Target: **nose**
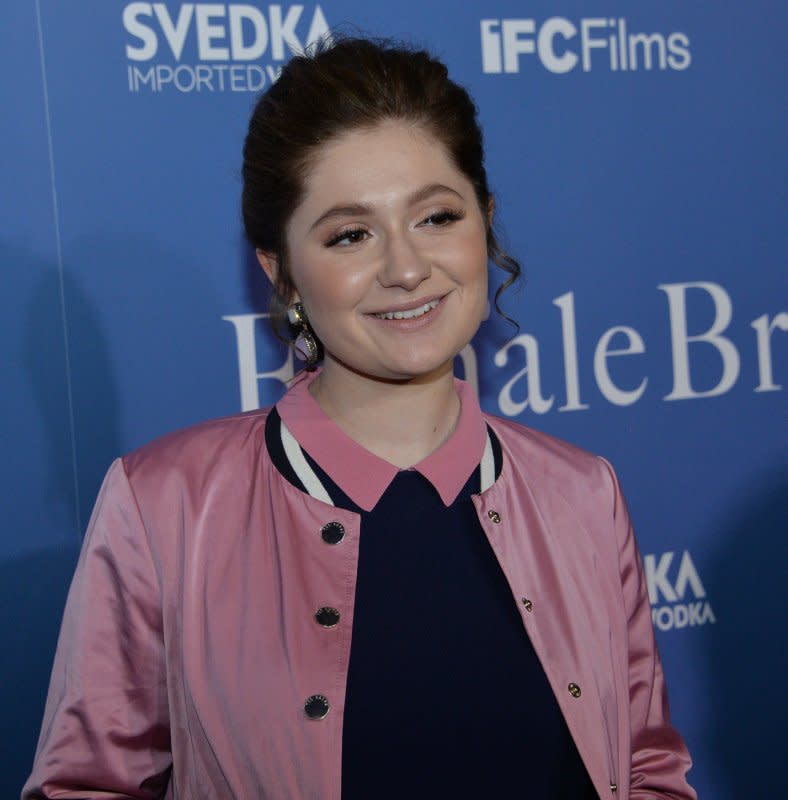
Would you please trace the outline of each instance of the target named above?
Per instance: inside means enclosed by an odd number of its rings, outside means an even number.
[[[400,287],[410,291],[415,289],[425,280],[430,277],[432,269],[429,259],[415,247],[413,242],[409,238],[408,231],[397,234],[392,234],[388,239],[382,267],[378,278],[381,285],[387,288]]]

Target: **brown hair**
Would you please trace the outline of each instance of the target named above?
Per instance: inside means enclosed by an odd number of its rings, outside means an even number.
[[[449,79],[447,66],[426,52],[387,40],[352,37],[335,38],[331,41],[323,41],[287,62],[276,82],[260,97],[253,112],[243,150],[243,178],[242,211],[246,235],[254,247],[274,255],[279,266],[270,305],[271,323],[280,336],[294,288],[288,267],[284,228],[303,197],[304,183],[312,155],[325,143],[351,130],[370,128],[387,120],[401,120],[421,126],[443,144],[456,166],[472,182],[482,214],[486,215],[490,195],[484,163],[483,136],[477,118],[477,108],[466,90]],[[510,274],[494,295],[496,310],[501,292],[520,276],[520,265],[500,247],[492,227],[488,225],[487,246],[489,259]]]

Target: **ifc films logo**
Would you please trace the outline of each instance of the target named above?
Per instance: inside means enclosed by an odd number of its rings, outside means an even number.
[[[625,18],[589,17],[574,21],[563,17],[551,17],[539,23],[531,18],[486,19],[480,20],[482,67],[487,74],[518,73],[534,62],[555,75],[579,71],[585,74],[595,70],[614,72],[683,71],[691,65],[690,40],[686,33],[676,31],[668,33],[639,31]]]
[[[321,6],[271,4],[263,7],[247,4],[183,3],[177,5],[161,3],[131,2],[123,8],[122,20],[126,35],[127,80],[129,92],[257,92],[276,81],[287,58],[319,40],[331,35]]]

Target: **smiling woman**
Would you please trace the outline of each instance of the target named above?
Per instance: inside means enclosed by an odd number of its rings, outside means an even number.
[[[324,145],[312,158],[301,201],[286,225],[287,266],[282,266],[274,253],[257,252],[262,265],[275,284],[283,267],[293,288],[287,301],[301,303],[324,350],[323,369],[313,386],[338,417],[343,412],[332,403],[355,389],[359,378],[429,384],[450,375],[455,355],[470,341],[480,325],[487,305],[487,229],[491,218],[481,210],[470,180],[454,165],[444,146],[429,133],[394,119],[368,129],[350,131]],[[424,430],[413,439],[423,452],[409,451],[402,466],[409,466],[424,457],[439,444]],[[387,443],[364,441],[369,448],[397,464],[396,452],[382,452]]]
[[[498,247],[475,105],[442,64],[424,51],[362,39],[341,39],[292,59],[253,111],[244,148],[243,215],[248,237],[273,285],[272,313],[280,331],[288,321],[308,364],[275,407],[205,423],[157,440],[113,463],[100,493],[68,598],[34,769],[22,797],[253,798],[343,800],[415,798],[527,797],[531,800],[693,798],[685,775],[691,763],[682,739],[671,725],[642,566],[620,484],[609,463],[570,444],[482,412],[472,388],[452,375],[453,359],[475,335],[487,307],[489,259],[509,273],[498,293],[520,274],[518,264]]]

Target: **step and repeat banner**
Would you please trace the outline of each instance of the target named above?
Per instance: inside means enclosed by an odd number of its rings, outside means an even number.
[[[4,5],[0,54],[0,209],[3,453],[0,469],[4,517],[0,542],[2,741],[0,795],[16,796],[31,764],[66,592],[98,485],[112,458],[176,427],[276,402],[297,364],[267,331],[265,280],[242,234],[239,205],[241,148],[250,110],[292,54],[332,30],[394,36],[426,47],[442,58],[479,103],[501,238],[524,267],[526,282],[502,302],[519,331],[492,315],[459,360],[458,373],[477,385],[484,409],[559,436],[611,459],[624,485],[644,557],[654,621],[668,679],[673,715],[695,758],[691,779],[703,799],[777,797],[785,781],[764,754],[784,749],[786,649],[786,329],[786,6],[770,2],[515,2],[511,0],[404,2],[238,3],[9,0]],[[492,267],[493,288],[505,277]]]

